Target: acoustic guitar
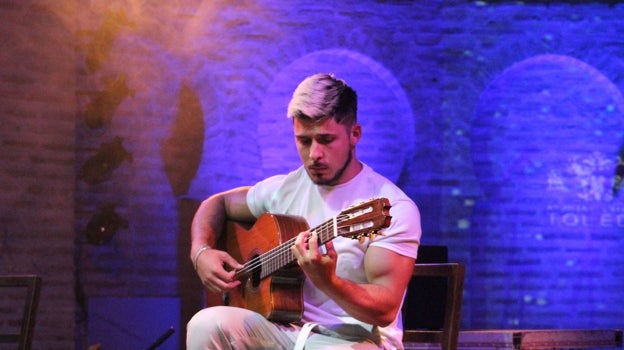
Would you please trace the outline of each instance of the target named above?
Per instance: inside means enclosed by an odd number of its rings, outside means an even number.
[[[297,234],[310,228],[303,217],[288,215],[266,213],[259,217],[252,226],[236,222],[228,222],[221,246],[233,257],[245,266],[235,272],[235,278],[241,281],[241,286],[225,294],[207,293],[206,306],[227,305],[245,308],[259,313],[269,320],[280,322],[292,322],[300,320],[303,313],[302,288],[305,276],[297,264],[291,250]],[[377,198],[345,209],[331,219],[310,230],[315,232],[321,245],[337,237],[347,237],[360,240],[380,234],[380,230],[389,226],[391,219],[389,214],[390,204],[387,198]]]

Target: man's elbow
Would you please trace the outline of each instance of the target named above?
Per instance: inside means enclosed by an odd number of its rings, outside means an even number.
[[[374,325],[381,327],[385,327],[390,325],[391,323],[395,321],[397,314],[400,310],[398,309],[393,309],[389,311],[384,313],[380,313],[375,319]]]

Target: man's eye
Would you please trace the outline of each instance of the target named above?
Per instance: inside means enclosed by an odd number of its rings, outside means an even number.
[[[298,141],[300,144],[306,146],[311,144],[311,139],[299,138]]]
[[[320,144],[324,144],[325,145],[330,143],[334,141],[334,138],[328,137],[326,138],[322,138],[318,139],[318,141]]]

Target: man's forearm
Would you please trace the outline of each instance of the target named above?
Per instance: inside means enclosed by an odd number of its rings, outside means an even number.
[[[225,206],[223,202],[223,196],[219,195],[214,195],[202,202],[197,211],[193,219],[191,227],[191,239],[190,260],[195,261],[198,251],[207,245],[214,248],[221,232],[223,229],[223,223],[226,216]]]

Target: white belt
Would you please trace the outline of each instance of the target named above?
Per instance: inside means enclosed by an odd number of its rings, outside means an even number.
[[[294,350],[303,350],[307,339],[313,328],[317,326],[317,324],[308,322],[303,325],[297,338],[295,345]]]

